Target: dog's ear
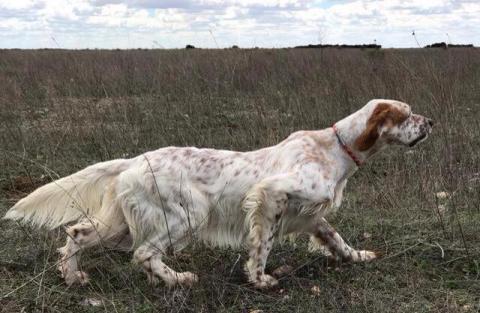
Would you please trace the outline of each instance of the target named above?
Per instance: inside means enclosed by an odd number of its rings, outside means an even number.
[[[388,103],[379,103],[376,107],[371,115],[367,121],[366,128],[355,141],[355,147],[360,151],[365,151],[371,148],[376,142],[380,135],[378,131],[381,126],[385,125],[389,125],[391,126],[400,124],[408,118],[408,114],[400,110],[396,107]]]

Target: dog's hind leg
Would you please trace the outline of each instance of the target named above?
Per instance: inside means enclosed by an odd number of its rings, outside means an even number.
[[[165,264],[162,259],[167,253],[167,251],[172,252],[178,251],[185,247],[192,239],[192,237],[196,230],[188,221],[188,217],[182,209],[180,205],[171,201],[162,207],[150,208],[146,202],[142,203],[143,210],[132,209],[133,211],[154,212],[164,212],[165,215],[161,214],[155,218],[148,219],[143,214],[144,219],[139,220],[135,223],[130,225],[130,231],[134,236],[134,243],[137,247],[133,255],[134,262],[142,266],[151,284],[157,284],[159,277],[169,286],[173,286],[177,284],[190,286],[198,280],[197,276],[190,272],[177,272]]]
[[[86,219],[66,229],[67,235],[67,240],[66,245],[58,249],[61,256],[58,267],[68,286],[77,283],[84,285],[88,282],[88,275],[84,272],[79,270],[78,264],[80,259],[81,250],[92,247],[105,242],[106,246],[115,247],[119,244],[123,244],[124,240],[128,241],[128,228],[126,224],[117,225],[114,227],[107,226],[94,218]]]
[[[168,247],[168,243],[169,241],[168,236],[157,236],[156,238],[148,241],[135,250],[134,257],[134,261],[142,266],[147,276],[149,283],[156,285],[158,282],[158,278],[160,278],[170,287],[176,285],[191,286],[198,281],[198,277],[194,273],[188,272],[177,272],[168,266],[162,261],[162,257],[166,254],[163,247]]]
[[[82,285],[88,283],[88,275],[84,272],[79,270],[79,262],[81,250],[101,244],[105,243],[107,246],[115,248],[121,245],[124,249],[125,242],[129,242],[129,230],[122,213],[115,210],[115,202],[112,195],[105,195],[102,209],[96,216],[89,218],[84,218],[78,223],[66,229],[67,239],[66,245],[58,249],[61,255],[58,268],[67,285],[78,283]]]
[[[197,281],[197,276],[189,272],[177,272],[161,261],[168,251],[179,251],[195,238],[207,224],[209,209],[209,203],[204,194],[187,181],[177,181],[177,176],[169,179],[162,177],[157,180],[153,175],[148,174],[140,179],[136,173],[124,172],[122,179],[124,191],[120,195],[124,215],[130,230],[135,248],[133,261],[142,266],[147,275],[149,282],[155,284],[161,278],[169,287],[178,284],[189,286]]]

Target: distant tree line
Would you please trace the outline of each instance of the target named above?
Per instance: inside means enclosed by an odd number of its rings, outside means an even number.
[[[362,49],[379,49],[383,46],[376,44],[359,44],[355,45],[341,44],[309,44],[305,45],[296,46],[293,48],[337,48],[341,49],[345,48]],[[475,46],[472,44],[448,44],[444,42],[435,43],[425,46],[424,48],[472,48]],[[196,47],[189,44],[184,48],[189,49],[195,49]],[[239,49],[238,45],[234,45],[229,49]],[[254,47],[257,49],[259,47]]]
[[[383,46],[376,44],[366,44],[356,45],[340,44],[342,45],[336,44],[335,45],[329,44],[311,44],[307,45],[296,46],[293,48],[354,48],[358,49],[358,48],[362,49],[367,48],[372,49],[379,49]]]
[[[439,42],[441,43],[434,43],[430,45],[425,46],[425,48],[464,48],[471,48],[475,46],[472,44],[448,44],[444,42]]]

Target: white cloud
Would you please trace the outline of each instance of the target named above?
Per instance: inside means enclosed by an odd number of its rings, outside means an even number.
[[[221,47],[234,45],[276,47],[313,43],[371,43],[374,39],[385,46],[407,47],[416,45],[410,32],[414,29],[421,44],[447,40],[446,33],[455,42],[471,42],[479,46],[480,2],[471,0],[440,0],[418,1],[391,0],[387,1],[373,0],[334,1],[320,0],[266,0],[262,1],[246,0],[167,0],[163,1],[151,0],[18,0],[12,1],[0,0],[0,47],[56,47],[73,48],[100,47],[107,48],[150,47],[154,46],[171,47],[182,47],[189,43],[203,47],[216,47],[213,36]]]
[[[1,9],[18,10],[22,10],[31,8],[34,6],[35,2],[34,0],[17,0],[13,1],[7,0],[0,0],[0,7]]]
[[[0,20],[0,30],[3,29],[10,29],[21,30],[23,31],[28,29],[30,25],[30,24],[23,21],[17,18],[6,18]]]

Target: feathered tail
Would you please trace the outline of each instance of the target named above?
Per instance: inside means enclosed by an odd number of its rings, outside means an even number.
[[[32,223],[37,226],[45,226],[51,229],[78,219],[83,216],[91,216],[100,210],[104,193],[106,189],[117,176],[129,166],[131,160],[120,159],[95,164],[69,176],[57,180],[39,188],[24,198],[18,201],[5,215],[3,219],[21,220]]]

